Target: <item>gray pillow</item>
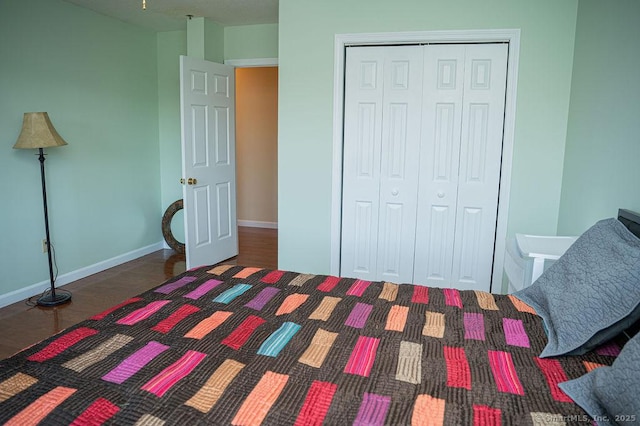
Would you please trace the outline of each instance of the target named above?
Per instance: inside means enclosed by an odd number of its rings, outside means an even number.
[[[591,416],[600,425],[623,424],[633,424],[640,421],[640,367],[640,333],[627,343],[611,367],[600,367],[576,379],[558,384],[560,388]]]
[[[623,331],[640,318],[640,239],[631,233],[621,222],[613,218],[599,221],[578,238],[562,257],[546,271],[530,286],[513,294],[532,307],[543,318],[549,341],[539,357],[584,354]]]

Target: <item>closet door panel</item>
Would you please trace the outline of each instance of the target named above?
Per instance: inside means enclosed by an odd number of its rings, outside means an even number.
[[[420,142],[422,98],[423,49],[419,46],[386,47],[385,54],[383,85],[383,106],[380,181],[380,210],[378,244],[378,268],[376,279],[398,282],[413,282],[413,255],[415,238]]]
[[[414,282],[425,285],[449,287],[452,279],[453,246],[456,217],[462,111],[465,46],[461,45],[424,46],[423,103],[418,202],[415,251]]]
[[[459,179],[456,222],[461,226],[456,226],[453,262],[453,286],[457,288],[489,291],[493,261],[501,164],[507,57],[508,49],[506,44],[467,45],[465,61],[465,88],[462,118]]]
[[[421,249],[426,244],[427,249],[419,254],[416,251],[416,260],[415,269],[419,272],[421,268],[428,266],[428,277],[416,275],[415,279],[416,283],[437,282],[442,283],[451,276],[451,264],[452,252],[450,246],[443,244],[450,236],[450,230],[453,225],[452,221],[456,216],[448,206],[432,205],[429,214],[429,223],[420,223],[419,226],[428,226],[428,240],[420,240]]]
[[[384,60],[384,48],[347,48],[345,80],[345,109],[343,187],[341,259],[341,276],[374,279],[377,272],[378,225],[380,199],[379,192],[382,131],[382,107]]]
[[[478,285],[477,272],[479,269],[479,246],[481,242],[483,219],[483,209],[465,207],[461,209],[459,216],[459,221],[456,228],[460,231],[459,233],[462,237],[460,241],[460,247],[456,247],[458,258],[455,259],[457,268],[454,275],[458,282],[468,282]],[[469,289],[480,289],[473,286]]]

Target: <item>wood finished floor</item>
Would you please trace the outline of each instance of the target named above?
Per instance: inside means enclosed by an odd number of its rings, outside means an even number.
[[[6,358],[25,348],[34,344],[112,306],[158,285],[185,270],[184,255],[177,254],[172,250],[161,250],[66,285],[61,288],[72,292],[72,302],[57,307],[47,308],[27,305],[24,300],[0,309],[0,359]],[[221,263],[262,267],[273,269],[277,269],[277,230],[257,228],[239,227],[239,255]]]

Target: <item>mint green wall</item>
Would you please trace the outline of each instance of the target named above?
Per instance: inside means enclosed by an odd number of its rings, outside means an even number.
[[[225,34],[225,30],[223,26],[210,20],[205,20],[205,37],[206,41],[205,46],[205,54],[204,58],[209,61],[223,63],[224,59],[224,51],[225,45],[224,40]]]
[[[205,18],[201,17],[197,18],[193,18],[186,21],[187,33],[187,55],[204,60],[205,54],[205,47],[206,43],[205,30]]]
[[[385,0],[328,0],[320,2],[309,0],[281,0],[279,26],[279,177],[279,268],[328,274],[330,266],[330,232],[334,55],[334,34],[341,33],[411,31],[466,29],[521,29],[521,38],[515,138],[509,223],[508,232],[555,233],[559,208],[578,0],[490,0],[486,1],[460,0],[445,2],[434,0],[405,0],[393,2]]]
[[[261,25],[250,25],[226,27],[224,30],[224,59],[231,59],[278,58],[278,24],[263,24]]]
[[[186,20],[187,46],[186,54],[192,57],[220,63],[224,61],[224,27],[217,23],[203,17],[198,17]]]
[[[187,31],[174,31],[157,33],[158,64],[158,99],[160,166],[161,171],[160,177],[162,200],[162,212],[176,200],[182,199],[182,186],[178,181],[182,177],[181,152],[180,95],[179,62],[179,55],[186,55],[187,45]],[[184,242],[184,226],[172,226],[174,237],[179,241]],[[176,213],[171,225],[180,225],[182,217],[180,213]]]
[[[563,234],[579,235],[599,219],[615,216],[619,207],[640,211],[640,103],[640,79],[638,73],[640,66],[640,4],[637,0],[617,0],[613,2],[603,2],[599,0],[580,0],[579,5],[566,153],[558,231]]]
[[[11,149],[20,131],[23,111],[47,111],[57,129],[70,145],[48,150],[46,165],[51,232],[60,275],[162,241],[158,216],[160,209],[156,40],[155,33],[135,27],[59,0],[30,0],[27,8],[23,0],[1,0],[0,9],[0,196],[3,201],[0,217],[0,296],[48,279],[47,256],[40,251],[44,230],[39,165],[33,151]]]

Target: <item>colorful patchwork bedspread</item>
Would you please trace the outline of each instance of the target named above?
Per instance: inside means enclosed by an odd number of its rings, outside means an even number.
[[[589,419],[556,385],[613,361],[620,348],[613,343],[583,357],[537,358],[546,342],[541,320],[528,306],[512,296],[322,276],[226,265],[191,270],[154,289],[111,308],[0,363],[0,423],[12,425],[41,424],[188,425],[194,424],[247,425],[410,425],[534,425],[583,423]]]

